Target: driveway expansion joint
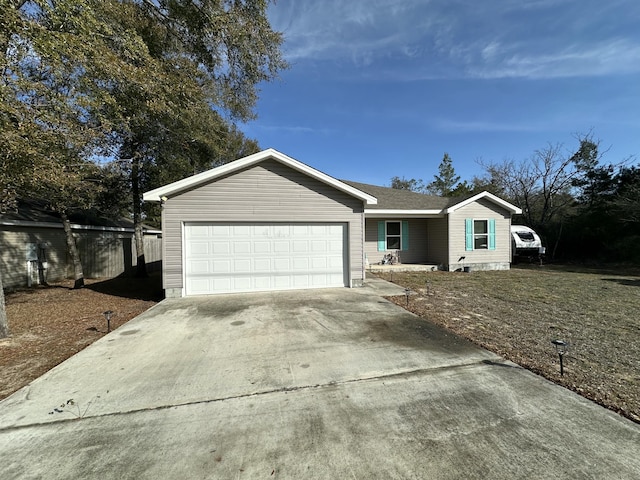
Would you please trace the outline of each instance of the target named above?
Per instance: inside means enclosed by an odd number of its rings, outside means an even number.
[[[35,427],[40,427],[86,420],[122,416],[144,412],[159,411],[188,406],[208,404],[275,394],[317,389],[374,381],[430,374],[436,372],[474,367],[498,366],[502,367],[523,368],[516,365],[507,364],[505,360],[498,361],[484,360],[430,368],[421,368],[386,374],[351,379],[339,381],[331,381],[326,383],[285,387],[225,397],[185,402],[181,403],[144,408],[140,408],[124,411],[112,412],[57,420],[45,422],[39,422],[12,426],[0,427],[0,433],[20,430]]]

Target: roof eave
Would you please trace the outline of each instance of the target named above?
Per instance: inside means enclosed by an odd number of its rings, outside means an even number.
[[[416,209],[365,209],[365,218],[395,218],[393,217],[402,218],[440,218],[444,217],[444,212],[440,209],[414,210]]]
[[[518,207],[490,193],[490,192],[485,191],[464,200],[444,210],[444,213],[448,214],[453,212],[461,208],[482,198],[486,198],[495,203],[501,206],[513,214],[521,214],[522,210]]]

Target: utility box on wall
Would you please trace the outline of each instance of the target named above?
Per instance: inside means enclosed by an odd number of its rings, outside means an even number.
[[[38,259],[38,249],[39,247],[37,243],[27,243],[26,246],[26,261],[37,261]]]

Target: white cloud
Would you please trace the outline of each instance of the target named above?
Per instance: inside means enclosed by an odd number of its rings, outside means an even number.
[[[367,68],[378,68],[387,78],[413,80],[428,78],[547,78],[635,73],[640,71],[640,38],[636,26],[640,19],[640,3],[617,0],[532,0],[524,2],[520,0],[385,0],[280,0],[269,10],[273,27],[285,33],[285,54],[294,67],[303,61],[326,62],[355,67],[357,71],[351,74],[365,77]]]
[[[329,0],[317,1],[291,0],[287,2],[279,1],[270,9],[270,19],[275,29],[283,32],[285,36],[285,54],[292,63],[303,59],[326,60],[338,60],[368,57],[386,56],[391,52],[411,52],[415,47],[412,43],[420,39],[421,32],[427,29],[432,20],[429,16],[420,15],[429,3],[422,0],[388,0],[384,1],[362,0]]]
[[[253,128],[271,132],[285,133],[292,134],[323,134],[323,135],[336,133],[330,129],[325,128],[321,129],[298,125],[284,125],[262,124],[257,122],[252,124]]]
[[[485,56],[484,49],[482,55],[488,61],[484,64],[478,64],[470,63],[468,67],[469,74],[474,77],[487,78],[521,77],[532,78],[550,78],[584,76],[598,76],[614,74],[626,74],[640,72],[640,43],[634,43],[624,39],[612,39],[596,45],[581,44],[571,45],[555,52],[543,53],[526,52],[526,48],[519,52],[499,52],[492,44],[491,56]]]
[[[547,130],[549,126],[545,126],[534,124],[519,124],[515,122],[504,123],[478,120],[479,121],[463,121],[440,118],[431,122],[435,129],[446,132],[465,133],[500,132],[534,132]]]

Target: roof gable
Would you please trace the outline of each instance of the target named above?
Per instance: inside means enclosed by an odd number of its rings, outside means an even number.
[[[143,200],[158,202],[187,190],[192,189],[215,180],[220,177],[229,175],[267,160],[271,159],[279,162],[361,200],[368,205],[373,205],[377,203],[376,197],[321,172],[278,151],[271,148],[209,170],[155,189],[144,193]]]
[[[522,210],[518,207],[486,191],[485,191],[464,199],[454,199],[458,201],[446,209],[444,213],[451,213],[469,204],[481,199],[485,199],[493,202],[504,208],[513,214],[521,214]]]

